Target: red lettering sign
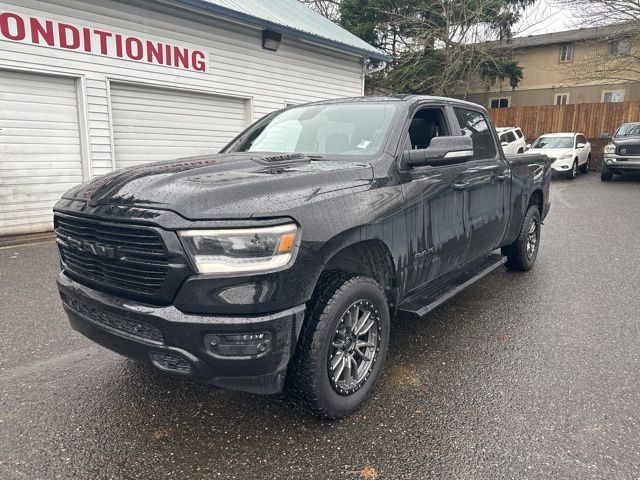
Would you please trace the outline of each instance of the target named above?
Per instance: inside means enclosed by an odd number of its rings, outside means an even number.
[[[105,56],[192,71],[203,72],[207,71],[207,57],[203,49],[186,46],[179,46],[164,42],[145,39],[132,35],[117,33],[89,27],[81,26],[9,12],[0,12],[0,40],[17,42],[81,52],[96,55]]]

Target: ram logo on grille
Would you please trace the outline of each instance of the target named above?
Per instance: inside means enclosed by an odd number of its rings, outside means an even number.
[[[113,259],[118,259],[118,252],[117,247],[101,244],[95,242],[78,240],[71,238],[67,238],[68,249],[104,258]]]

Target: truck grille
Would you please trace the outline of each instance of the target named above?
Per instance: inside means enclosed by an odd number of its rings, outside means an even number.
[[[54,222],[61,257],[66,270],[71,273],[101,284],[125,290],[151,295],[157,293],[162,286],[168,271],[168,261],[162,240],[154,230],[148,228],[102,222],[77,217],[56,215]]]
[[[617,147],[617,154],[619,155],[626,156],[624,155],[632,156],[636,156],[640,155],[640,144],[631,144],[629,145],[621,145]]]

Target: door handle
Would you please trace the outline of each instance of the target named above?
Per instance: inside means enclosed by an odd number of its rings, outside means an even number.
[[[459,191],[466,190],[471,185],[467,182],[461,182],[459,183],[454,183],[452,187],[453,189],[454,190]]]
[[[509,179],[509,175],[503,174],[499,174],[494,177],[500,182],[501,182],[505,181]]]

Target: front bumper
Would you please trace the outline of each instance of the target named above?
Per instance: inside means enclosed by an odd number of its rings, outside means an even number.
[[[574,158],[570,158],[568,159],[556,159],[551,165],[551,169],[555,172],[560,173],[569,172],[573,166]]]
[[[604,165],[615,170],[624,171],[628,171],[635,170],[640,171],[640,156],[630,156],[624,157],[619,155],[613,154],[605,154],[603,161]]]
[[[136,302],[91,289],[72,280],[62,272],[56,280],[64,307],[73,328],[104,347],[128,357],[149,362],[158,369],[172,373],[193,376],[213,385],[255,393],[276,393],[282,389],[288,363],[294,352],[304,317],[305,306],[302,305],[272,314],[256,316],[228,316],[185,314],[173,306],[160,307]],[[267,333],[270,341],[266,350],[257,354],[231,356],[215,351],[209,344],[209,339],[227,335],[250,335]]]

